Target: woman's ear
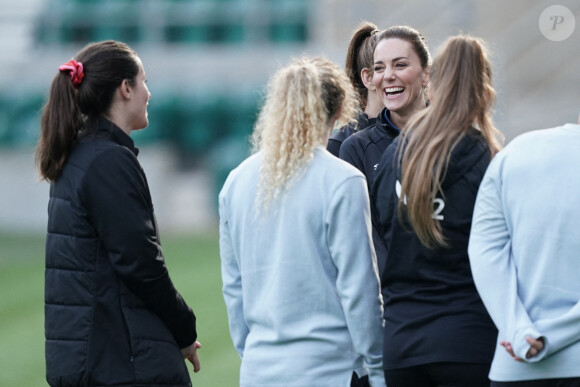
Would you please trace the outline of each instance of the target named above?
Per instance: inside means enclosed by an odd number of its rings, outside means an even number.
[[[371,69],[367,68],[363,68],[361,71],[361,78],[366,88],[371,91],[376,91],[376,88],[373,82],[373,72]]]
[[[124,79],[120,85],[119,88],[122,97],[126,99],[130,99],[131,95],[131,86],[128,80],[126,79]]]
[[[430,76],[430,66],[427,66],[423,71],[423,76],[422,74],[423,79],[422,83],[423,87],[425,87],[429,84]]]

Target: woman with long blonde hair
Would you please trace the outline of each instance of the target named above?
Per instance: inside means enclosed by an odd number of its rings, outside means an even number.
[[[354,372],[361,377],[367,374],[373,386],[385,386],[382,370],[382,307],[374,249],[372,245],[369,201],[364,176],[358,170],[332,155],[324,148],[331,130],[337,123],[346,122],[355,116],[356,98],[352,85],[342,70],[326,59],[304,57],[279,70],[270,82],[267,95],[253,134],[254,153],[230,173],[219,195],[220,231],[220,250],[222,265],[223,293],[228,312],[230,332],[234,345],[241,357],[240,385],[331,386],[349,386]]]
[[[492,70],[484,42],[468,35],[449,38],[430,69],[430,107],[414,115],[408,122],[401,134],[383,154],[371,189],[376,225],[387,249],[385,268],[382,274],[382,291],[385,302],[385,375],[388,386],[435,385],[459,385],[480,386],[489,385],[488,374],[494,350],[497,332],[475,288],[470,269],[467,248],[475,199],[480,182],[491,159],[499,150],[501,135],[492,123],[491,112],[495,96],[492,84]]]

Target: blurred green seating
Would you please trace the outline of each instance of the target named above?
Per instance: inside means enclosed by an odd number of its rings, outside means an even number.
[[[6,147],[10,142],[10,113],[8,103],[6,99],[3,95],[0,95],[0,147]]]
[[[31,147],[35,146],[39,137],[40,131],[40,117],[43,100],[42,95],[32,94],[24,94],[22,95],[4,95],[0,96],[0,147],[4,148]]]
[[[172,146],[186,159],[201,160],[209,154],[212,147],[226,140],[238,141],[248,143],[258,111],[258,94],[252,90],[239,91],[235,94],[208,93],[207,90],[201,90],[196,94],[182,94],[168,90],[154,97],[149,105],[149,127],[136,131],[131,134],[138,146],[164,143]],[[17,95],[0,94],[0,147],[29,147],[35,145],[40,134],[40,115],[45,96],[34,92]]]
[[[304,23],[277,23],[269,25],[269,37],[271,41],[276,43],[287,42],[294,42],[294,43],[306,41],[308,36],[307,27]]]
[[[41,10],[35,23],[34,37],[36,42],[47,45],[70,44],[84,44],[95,40],[114,39],[124,41],[130,44],[141,43],[151,38],[156,42],[164,42],[172,44],[225,44],[262,43],[266,40],[275,43],[298,43],[308,41],[308,17],[309,2],[302,0],[270,0],[265,2],[234,0],[160,0],[153,2],[147,2],[143,0],[52,0]],[[149,23],[153,16],[157,23]]]

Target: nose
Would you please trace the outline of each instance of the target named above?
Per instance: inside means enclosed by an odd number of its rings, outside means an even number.
[[[384,78],[387,79],[393,79],[394,77],[394,69],[391,67],[387,67],[384,72]]]

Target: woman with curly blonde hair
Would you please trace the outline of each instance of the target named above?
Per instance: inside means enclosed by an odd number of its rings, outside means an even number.
[[[270,82],[268,96],[259,116],[252,138],[254,150],[264,150],[264,161],[261,168],[258,195],[264,210],[268,208],[272,200],[276,199],[287,186],[294,175],[313,158],[315,148],[321,144],[325,144],[330,132],[336,124],[350,122],[357,106],[354,91],[344,83],[346,79],[335,65],[321,58],[307,59],[303,58],[279,72]]]
[[[331,386],[349,386],[354,372],[361,377],[368,374],[372,386],[385,386],[382,371],[382,300],[380,295],[375,253],[372,245],[369,200],[364,176],[353,167],[329,153],[324,147],[334,126],[355,117],[356,98],[352,85],[342,70],[326,59],[302,57],[278,71],[269,84],[267,96],[255,128],[253,139],[255,153],[230,173],[219,196],[220,227],[220,251],[222,263],[223,294],[226,303],[232,340],[241,357],[240,385]]]

